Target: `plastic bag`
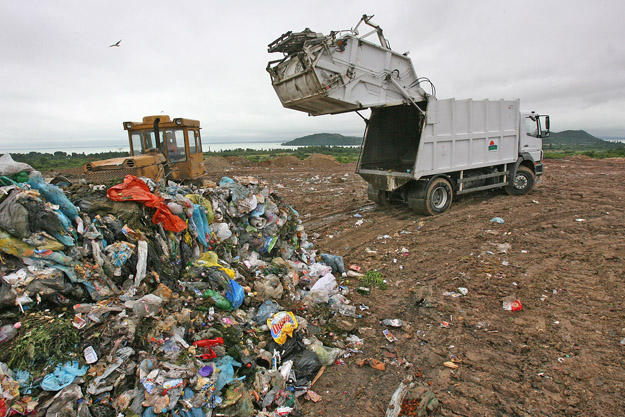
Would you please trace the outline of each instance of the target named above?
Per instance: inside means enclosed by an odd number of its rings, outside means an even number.
[[[318,344],[314,343],[309,346],[308,349],[314,352],[317,356],[319,361],[322,366],[329,366],[333,364],[337,358],[343,351],[338,348],[331,348]]]
[[[235,182],[232,178],[225,176],[223,177],[222,177],[219,183],[219,187],[223,187],[227,184],[230,184]]]
[[[275,314],[281,307],[275,302],[271,300],[267,300],[258,308],[258,312],[256,314],[255,321],[259,324],[265,324],[267,320]]]
[[[28,173],[35,171],[30,165],[22,162],[15,162],[12,157],[8,152],[0,157],[0,175],[5,176],[11,176],[19,173],[23,171],[30,172]]]
[[[4,253],[18,257],[30,257],[34,255],[36,248],[24,242],[1,229],[0,230],[0,251],[4,252]]]
[[[152,294],[148,294],[131,304],[133,309],[133,310],[138,317],[154,316],[156,314],[160,311],[163,300],[162,298],[156,295]]]
[[[27,183],[34,189],[38,190],[43,198],[47,201],[55,205],[58,205],[60,209],[68,218],[73,219],[78,216],[78,210],[74,204],[69,200],[61,189],[54,185],[46,183],[42,177],[37,175],[31,175]]]
[[[281,360],[284,362],[294,358],[304,351],[306,347],[302,340],[302,336],[298,331],[294,332],[292,337],[288,338],[286,342],[282,345],[277,344],[273,339],[269,340],[266,350],[271,353],[275,351],[280,353]]]
[[[321,367],[321,364],[316,353],[309,350],[305,350],[302,354],[298,356],[294,363],[294,368],[297,379],[297,385],[305,385],[308,381],[312,380],[317,373]]]
[[[194,204],[193,208],[194,207],[192,219],[196,227],[198,238],[204,247],[208,246],[207,236],[210,236],[210,228],[207,221],[205,212],[203,207],[198,204]]]
[[[210,200],[202,196],[194,194],[187,194],[185,197],[195,204],[199,204],[204,208],[207,221],[209,224],[213,222],[214,218],[214,214]]]
[[[31,232],[29,225],[28,210],[19,202],[18,198],[21,192],[17,190],[13,190],[0,204],[0,227],[17,237],[24,238],[30,236]]]
[[[148,246],[146,241],[142,240],[138,244],[138,253],[137,270],[134,283],[135,287],[138,287],[143,279],[145,278],[146,274],[147,263],[148,253]]]
[[[234,380],[234,366],[240,367],[242,364],[238,362],[228,355],[223,357],[215,360],[215,364],[220,371],[218,378],[215,384],[215,391],[219,391],[227,384]]]
[[[335,255],[327,254],[321,254],[321,257],[324,263],[332,268],[332,272],[335,273],[337,272],[342,274],[346,273],[344,265],[343,257]]]
[[[256,280],[254,284],[254,289],[258,292],[261,299],[281,299],[284,289],[279,277],[274,274],[270,274],[261,279]]]
[[[216,223],[212,224],[212,229],[216,236],[219,241],[222,241],[227,239],[231,237],[232,236],[232,232],[231,232],[227,223]]]
[[[331,274],[327,274],[319,279],[312,287],[309,293],[309,297],[311,297],[315,303],[327,303],[329,299],[337,290],[337,285],[336,278]]]
[[[77,376],[81,376],[85,374],[88,366],[83,366],[81,367],[78,361],[65,362],[67,363],[57,365],[54,372],[46,375],[41,383],[41,388],[46,391],[58,391],[71,384]]]
[[[107,193],[107,197],[114,201],[138,201],[149,207],[155,208],[156,211],[152,219],[153,223],[157,224],[161,223],[165,229],[169,231],[180,232],[187,228],[187,224],[180,218],[172,213],[164,202],[164,199],[151,193],[145,183],[135,176],[127,175],[122,183],[108,189]]]
[[[245,296],[245,292],[242,286],[235,281],[230,279],[229,283],[229,287],[225,294],[226,298],[231,304],[233,309],[239,308],[242,304],[244,300]]]
[[[211,289],[207,289],[203,294],[205,298],[210,297],[214,302],[216,307],[226,311],[232,311],[233,307],[231,303],[222,295]]]

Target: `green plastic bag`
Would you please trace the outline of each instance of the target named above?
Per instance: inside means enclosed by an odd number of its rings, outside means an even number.
[[[210,297],[214,302],[216,307],[226,311],[232,311],[233,307],[231,303],[222,295],[211,289],[207,289],[203,294],[205,298]]]

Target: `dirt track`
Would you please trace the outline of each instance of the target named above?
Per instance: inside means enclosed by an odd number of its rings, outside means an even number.
[[[392,394],[405,376],[414,375],[418,383],[430,388],[441,402],[437,413],[447,416],[499,416],[622,415],[625,405],[624,345],[625,241],[625,202],[624,198],[625,160],[548,159],[544,178],[530,194],[516,198],[496,191],[472,195],[455,202],[450,212],[436,217],[421,217],[402,206],[380,209],[366,199],[366,184],[354,171],[355,165],[339,165],[321,157],[301,165],[290,159],[254,166],[237,161],[217,167],[210,175],[217,180],[222,175],[253,175],[272,183],[275,190],[301,214],[310,237],[320,251],[342,255],[347,263],[382,272],[390,287],[385,291],[374,289],[369,297],[352,292],[348,297],[358,305],[362,303],[370,307],[356,323],[356,334],[364,340],[363,352],[327,369],[313,389],[324,398],[320,403],[305,402],[305,413],[312,416],[382,416]],[[404,321],[403,329],[390,329],[399,341],[388,343],[379,320],[398,317]],[[355,365],[357,360],[370,357],[387,363],[385,371]],[[512,312],[502,309],[502,300],[510,296],[522,301],[522,311]],[[468,295],[455,298],[442,294],[460,287],[468,288]],[[457,361],[457,370],[445,368],[444,361]],[[489,222],[497,215],[505,220],[504,225]],[[347,286],[354,289],[359,283],[351,278]]]

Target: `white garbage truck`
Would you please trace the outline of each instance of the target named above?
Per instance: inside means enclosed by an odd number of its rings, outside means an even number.
[[[430,215],[444,213],[451,205],[454,197],[467,193],[501,187],[509,194],[520,195],[528,193],[543,173],[542,138],[549,136],[549,116],[520,110],[520,100],[437,99],[434,86],[427,77],[418,77],[408,55],[393,51],[381,28],[371,22],[371,16],[364,15],[353,29],[323,35],[307,29],[298,33],[287,32],[267,46],[269,53],[283,53],[282,59],[270,61],[267,67],[275,91],[284,107],[305,112],[313,116],[348,112],[371,109],[370,117],[364,119],[366,127],[356,172],[367,181],[369,198],[382,206],[397,200],[422,213]],[[372,29],[361,35],[358,30],[363,23]],[[377,35],[378,44],[365,39],[373,34]]]

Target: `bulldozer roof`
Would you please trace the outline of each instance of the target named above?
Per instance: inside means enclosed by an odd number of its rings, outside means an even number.
[[[122,123],[125,130],[143,129],[148,128],[152,128],[156,119],[159,119],[159,126],[164,127],[173,127],[177,126],[192,127],[200,127],[200,122],[196,120],[184,118],[174,118],[173,120],[167,115],[155,115],[151,116],[144,116],[142,122],[135,122],[129,121]]]

